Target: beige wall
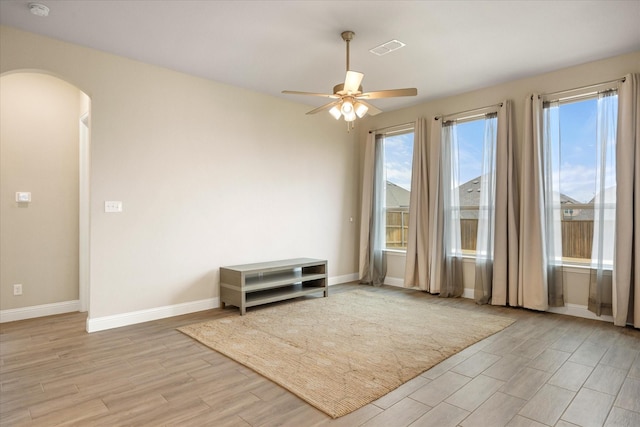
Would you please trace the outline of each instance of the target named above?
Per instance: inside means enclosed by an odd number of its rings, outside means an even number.
[[[361,162],[366,130],[489,105],[508,98],[515,102],[516,133],[520,142],[523,98],[532,91],[549,92],[613,79],[640,69],[640,52],[515,81],[390,112],[359,122],[355,132],[348,133],[328,115],[304,116],[309,107],[70,44],[0,26],[0,74],[18,70],[44,70],[73,84],[92,98],[91,139],[90,320],[218,297],[218,268],[223,265],[300,256],[327,258],[332,281],[347,280],[357,271],[357,252]],[[578,273],[568,278],[570,301],[582,305],[584,277]],[[104,200],[123,200],[124,213],[104,214]],[[400,276],[404,268],[404,256],[394,256],[389,271]],[[466,275],[466,287],[470,289],[473,278]]]
[[[78,141],[81,93],[77,88],[59,79],[44,74],[20,73],[0,76],[0,157],[1,165],[0,188],[0,254],[0,310],[78,300]],[[15,196],[16,191],[27,191],[32,193],[32,203],[16,203]],[[13,284],[23,284],[23,296],[13,296]]]
[[[357,217],[357,182],[358,152],[356,139],[328,115],[306,116],[307,106],[213,82],[9,28],[0,27],[0,72],[29,69],[45,70],[72,83],[91,97],[91,152],[90,319],[105,317],[218,297],[219,266],[302,256],[328,259],[330,276],[334,281],[349,278],[357,270],[356,223],[348,220]],[[105,200],[123,201],[124,213],[103,213]]]
[[[628,73],[640,72],[640,51],[630,54],[614,57],[604,60],[564,69],[549,73],[525,78],[463,94],[435,100],[412,107],[367,118],[366,125],[360,126],[360,142],[361,158],[363,158],[366,130],[380,128],[413,121],[419,117],[427,118],[429,130],[432,117],[436,115],[449,114],[495,104],[505,99],[511,99],[514,103],[514,112],[516,143],[519,145],[521,141],[525,97],[533,92],[547,93],[589,85],[616,79]],[[589,275],[579,269],[571,268],[565,275],[565,294],[567,303],[583,306],[587,305]],[[405,263],[405,257],[395,255],[388,258],[389,272],[400,276],[389,276],[389,281],[394,284],[402,281]],[[465,291],[466,295],[472,295],[474,278],[473,260],[469,260],[464,269]]]

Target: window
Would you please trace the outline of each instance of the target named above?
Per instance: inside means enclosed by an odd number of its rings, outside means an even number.
[[[472,255],[476,252],[478,228],[479,209],[483,182],[483,156],[485,125],[485,120],[482,118],[469,121],[460,121],[456,123],[457,143],[457,185],[460,209],[460,241],[462,253],[466,255]]]
[[[411,185],[414,134],[413,130],[405,130],[398,132],[385,134],[383,139],[384,155],[386,230],[385,249],[406,250],[407,242],[409,208]]]
[[[613,243],[615,212],[616,175],[615,166],[615,131],[617,120],[617,95],[614,90],[605,94],[610,99],[594,94],[571,100],[544,103],[544,146],[550,155],[549,170],[545,171],[552,188],[552,199],[556,202],[553,209],[558,211],[557,219],[560,223],[552,228],[557,249],[561,254],[560,263],[588,263],[598,257],[610,268],[613,261]],[[594,253],[601,250],[600,256]],[[610,107],[603,106],[606,101]]]
[[[497,121],[497,115],[492,113],[484,116],[444,122],[442,130],[442,155],[443,173],[442,177],[444,214],[445,248],[447,255],[457,257],[465,255],[493,259],[493,235],[495,208],[495,160]]]

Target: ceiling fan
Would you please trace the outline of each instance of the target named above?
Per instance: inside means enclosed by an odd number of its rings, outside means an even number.
[[[356,117],[363,118],[366,114],[377,115],[383,111],[370,104],[366,101],[373,99],[406,96],[417,96],[417,88],[409,88],[386,90],[371,92],[363,92],[361,84],[364,74],[349,69],[349,45],[355,34],[353,31],[345,31],[341,33],[342,38],[346,43],[346,75],[345,82],[334,86],[332,94],[328,94],[308,92],[292,91],[285,90],[281,93],[288,94],[303,95],[324,97],[334,99],[334,101],[317,108],[306,113],[307,114],[315,114],[322,111],[329,110],[329,112],[337,121],[342,116],[347,123],[355,121]]]

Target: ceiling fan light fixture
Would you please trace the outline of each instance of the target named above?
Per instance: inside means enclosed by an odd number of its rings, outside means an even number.
[[[357,116],[356,115],[354,111],[353,110],[348,114],[344,114],[344,120],[347,122],[351,122],[355,121]]]
[[[353,103],[349,100],[345,100],[342,104],[340,109],[342,113],[345,117],[354,113],[354,108]]]
[[[355,112],[354,105],[351,99],[347,99],[342,102],[341,109],[340,109],[345,121],[347,122],[351,122],[355,121],[356,117],[357,117]]]
[[[329,113],[337,120],[339,120],[341,118],[342,114],[340,110],[336,105],[329,110]]]
[[[360,102],[356,102],[355,107],[355,112],[358,117],[361,118],[365,116],[369,108],[364,104]]]

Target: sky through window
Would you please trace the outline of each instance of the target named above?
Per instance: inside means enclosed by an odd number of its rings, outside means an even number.
[[[409,191],[411,190],[411,179],[413,151],[413,144],[414,134],[413,132],[396,135],[385,136],[384,142],[386,175],[386,180],[403,188]]]

